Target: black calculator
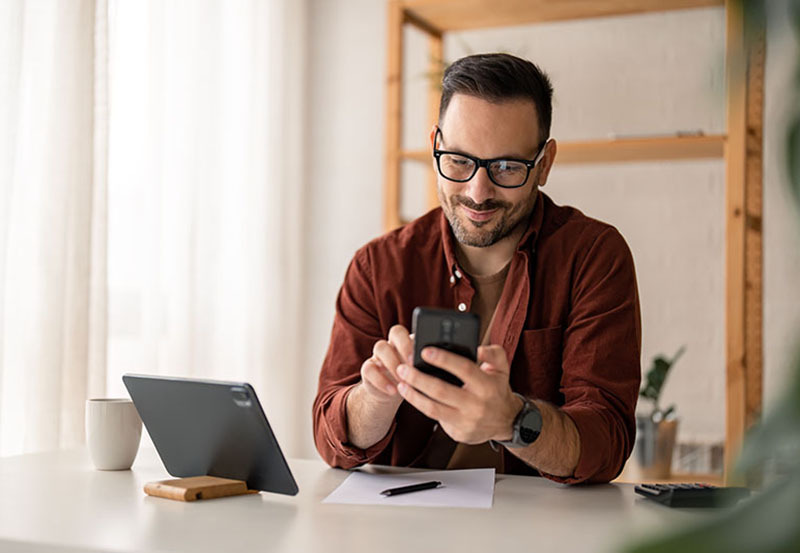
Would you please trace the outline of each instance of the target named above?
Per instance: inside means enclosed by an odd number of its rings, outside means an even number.
[[[732,505],[740,500],[749,496],[751,490],[741,487],[720,487],[700,483],[688,484],[684,483],[680,484],[674,483],[672,484],[643,484],[635,486],[635,492],[644,497],[667,506],[680,508],[687,507],[698,507],[702,508],[715,507],[723,507]]]

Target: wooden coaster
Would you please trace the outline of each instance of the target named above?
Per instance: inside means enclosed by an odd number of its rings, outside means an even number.
[[[147,483],[144,487],[145,493],[152,496],[181,501],[193,501],[197,500],[258,493],[258,490],[249,490],[245,481],[208,476],[198,476],[185,478],[160,481]]]

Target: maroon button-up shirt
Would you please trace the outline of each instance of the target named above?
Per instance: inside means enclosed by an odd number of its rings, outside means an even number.
[[[574,421],[580,436],[581,450],[577,468],[570,478],[543,475],[561,482],[606,482],[619,474],[632,449],[635,433],[635,407],[641,377],[640,366],[641,329],[637,287],[632,256],[621,234],[614,227],[588,217],[572,207],[560,207],[540,191],[527,229],[516,249],[491,330],[490,343],[503,345],[511,364],[511,389],[529,398],[544,400],[556,405]],[[390,327],[398,323],[410,329],[413,308],[423,306],[456,309],[462,302],[469,311],[474,292],[468,275],[459,266],[455,252],[456,245],[448,222],[440,208],[368,243],[354,255],[338,297],[330,345],[320,373],[318,392],[313,407],[314,438],[319,453],[329,465],[349,469],[365,463],[411,466],[424,453],[437,424],[404,401],[386,437],[366,450],[349,445],[345,401],[350,390],[359,383],[361,364],[372,355],[373,343],[387,337]],[[540,474],[508,451],[503,451],[505,473]]]

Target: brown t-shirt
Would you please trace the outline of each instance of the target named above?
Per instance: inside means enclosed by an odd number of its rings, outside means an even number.
[[[635,408],[640,380],[640,314],[633,258],[626,243],[616,228],[588,217],[574,208],[558,206],[540,191],[527,229],[515,250],[489,335],[491,344],[502,345],[510,362],[510,383],[512,390],[527,397],[551,402],[574,421],[580,437],[581,453],[574,474],[569,477],[544,476],[562,482],[607,482],[618,475],[632,448],[635,434]],[[436,423],[404,401],[384,439],[365,450],[348,443],[345,400],[349,392],[360,382],[360,366],[371,354],[375,342],[385,338],[395,323],[410,328],[413,309],[418,306],[471,310],[476,291],[473,281],[458,263],[454,236],[441,209],[436,209],[410,223],[373,240],[356,252],[339,293],[329,348],[320,373],[318,390],[313,407],[314,440],[321,457],[332,466],[351,468],[367,463],[407,466],[415,465],[435,434]],[[503,449],[503,472],[518,474],[538,474],[536,470]]]
[[[472,282],[475,289],[475,293],[470,310],[480,318],[480,342],[483,346],[489,343],[489,336],[487,332],[490,328],[510,267],[510,261],[499,271],[493,275],[483,276],[479,276],[468,274]]]

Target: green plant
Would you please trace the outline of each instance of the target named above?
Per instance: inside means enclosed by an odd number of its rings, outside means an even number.
[[[656,422],[665,419],[673,413],[675,409],[675,404],[670,405],[666,410],[662,410],[659,405],[659,400],[668,374],[670,370],[685,351],[685,346],[682,346],[670,360],[666,359],[663,355],[659,355],[654,358],[652,364],[645,377],[645,381],[639,393],[640,397],[647,400],[652,401],[653,407],[650,417]]]

